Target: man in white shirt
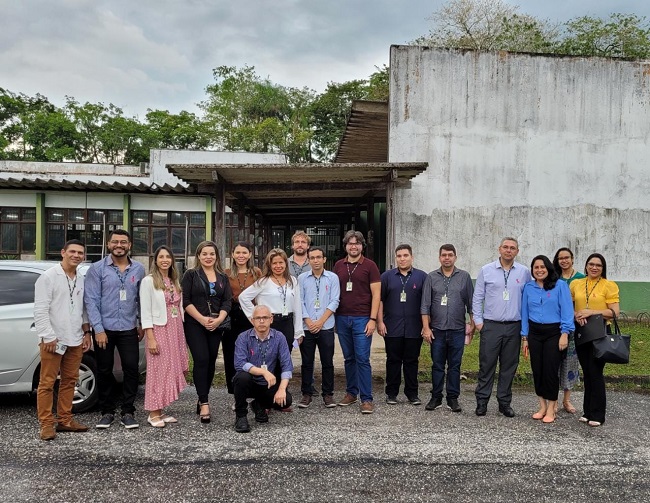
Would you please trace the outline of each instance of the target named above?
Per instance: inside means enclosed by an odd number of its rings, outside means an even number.
[[[83,261],[85,254],[85,245],[80,240],[67,241],[61,253],[62,259],[61,263],[47,270],[35,283],[34,317],[36,330],[39,340],[41,364],[39,384],[37,394],[37,413],[40,425],[40,439],[45,440],[53,440],[56,435],[55,429],[60,432],[86,432],[88,427],[74,420],[72,413],[72,405],[79,368],[83,353],[91,347],[91,334],[87,317],[83,302],[84,294],[84,278],[76,273],[77,266]],[[53,390],[60,371],[60,380],[57,404],[57,418],[52,414],[53,398]]]

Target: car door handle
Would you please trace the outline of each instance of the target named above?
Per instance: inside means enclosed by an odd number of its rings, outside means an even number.
[[[36,331],[35,322],[33,322],[30,326],[30,330],[32,331]]]

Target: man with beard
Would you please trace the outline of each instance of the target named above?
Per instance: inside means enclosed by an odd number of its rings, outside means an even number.
[[[128,256],[131,246],[130,234],[126,231],[119,229],[111,232],[108,243],[109,255],[90,267],[86,276],[84,297],[90,322],[95,332],[95,352],[98,369],[99,404],[102,416],[96,427],[100,429],[108,428],[114,420],[115,408],[113,393],[114,381],[113,372],[115,347],[119,352],[123,372],[123,393],[121,405],[122,418],[120,423],[127,429],[138,428],[138,424],[134,417],[135,408],[134,403],[138,387],[139,342],[144,334],[139,327],[139,291],[140,283],[145,274],[144,268],[140,263],[132,261]]]
[[[297,230],[292,237],[292,249],[293,253],[289,258],[289,274],[297,279],[302,273],[310,271],[311,267],[308,258],[307,252],[311,244],[311,237],[302,230]]]

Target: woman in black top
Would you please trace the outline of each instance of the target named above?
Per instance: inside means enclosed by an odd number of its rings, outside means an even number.
[[[195,267],[187,271],[182,279],[183,305],[186,314],[184,323],[185,335],[193,360],[193,377],[198,396],[197,411],[203,423],[210,423],[210,412],[208,398],[210,388],[214,378],[216,361],[221,340],[224,332],[228,327],[223,325],[231,309],[232,292],[228,278],[222,270],[218,251],[215,242],[205,241],[198,245],[195,255]]]

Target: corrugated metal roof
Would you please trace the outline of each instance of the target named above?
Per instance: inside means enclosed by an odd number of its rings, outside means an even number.
[[[389,138],[388,107],[388,102],[366,101],[359,100],[353,102],[350,115],[336,155],[334,161],[336,163],[354,163],[363,162],[367,163],[388,161],[388,142]]]
[[[181,185],[174,186],[166,184],[162,186],[151,184],[149,177],[81,176],[76,175],[68,176],[59,175],[55,176],[39,176],[38,174],[0,173],[0,189],[55,190],[77,190],[107,192],[130,192],[153,193],[190,193],[194,191]]]

